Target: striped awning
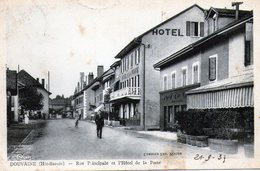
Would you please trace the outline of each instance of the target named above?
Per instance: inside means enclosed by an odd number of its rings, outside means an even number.
[[[231,108],[248,107],[252,107],[254,106],[253,87],[253,83],[248,83],[250,84],[244,84],[240,86],[236,85],[237,86],[230,86],[222,89],[218,89],[207,91],[205,90],[200,92],[192,93],[187,94],[187,108],[190,109],[205,109],[226,108]]]

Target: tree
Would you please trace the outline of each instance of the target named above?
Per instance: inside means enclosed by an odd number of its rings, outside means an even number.
[[[41,93],[38,93],[36,88],[31,86],[27,86],[20,90],[19,97],[19,104],[21,105],[22,109],[29,110],[41,110],[43,106],[42,102],[43,96]]]

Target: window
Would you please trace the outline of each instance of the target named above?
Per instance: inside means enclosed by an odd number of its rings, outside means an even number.
[[[250,46],[251,42],[249,41],[245,41],[245,66],[247,66],[251,64],[251,58],[250,55],[251,57],[250,50]]]
[[[244,62],[245,66],[247,66],[253,64],[253,27],[252,23],[246,23],[245,30],[246,28],[245,41],[245,55]]]
[[[182,86],[186,86],[188,81],[187,72],[187,67],[183,67],[182,70]]]
[[[192,68],[192,84],[199,83],[199,63],[197,62],[195,63],[193,63]]]
[[[214,81],[217,80],[217,55],[213,55],[215,56],[210,56],[209,59],[209,79],[210,81]]]
[[[174,108],[174,112],[175,114],[179,112],[180,112],[180,108],[179,105],[175,105]]]
[[[121,60],[121,73],[123,73],[123,60]]]
[[[131,62],[131,69],[133,66],[133,52],[131,55],[130,62],[131,60],[130,64]]]
[[[124,71],[126,71],[126,58],[124,58]]]
[[[139,75],[137,75],[137,87],[140,87],[140,84]]]
[[[191,36],[198,36],[198,32],[199,30],[198,26],[198,22],[191,22],[190,31]]]
[[[199,37],[197,36],[203,37],[204,35],[204,22],[200,22],[186,21],[186,36],[190,36]]]
[[[136,64],[139,64],[140,62],[140,48],[137,48],[136,51]]]
[[[167,90],[167,76],[166,74],[163,78],[163,90]]]
[[[127,61],[126,66],[126,70],[130,69],[129,68],[129,56],[127,56],[126,61]]]
[[[136,66],[137,62],[137,51],[135,49],[134,54],[135,63],[134,63]]]
[[[217,29],[217,15],[215,13],[213,17],[212,16],[213,22],[213,31],[214,33]]]
[[[176,88],[176,71],[174,71],[171,76],[172,81],[171,85],[172,83],[172,89]]]

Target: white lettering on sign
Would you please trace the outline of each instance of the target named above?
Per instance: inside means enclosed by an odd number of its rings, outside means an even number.
[[[137,67],[133,69],[126,73],[127,74],[122,75],[121,79],[124,80],[131,77],[133,75],[137,75],[139,72],[139,68]]]
[[[162,35],[177,36],[183,36],[183,34],[181,34],[181,30],[179,29],[155,29],[152,31],[152,35]]]

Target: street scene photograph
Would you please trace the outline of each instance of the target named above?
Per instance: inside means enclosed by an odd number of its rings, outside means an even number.
[[[155,166],[162,160],[170,161],[188,159],[199,163],[216,162],[223,166],[231,160],[255,159],[255,150],[254,73],[255,54],[254,49],[254,2],[249,0],[239,1],[185,1],[181,3],[175,0],[135,0],[131,1],[123,0],[59,0],[55,1],[31,0],[9,1],[5,10],[5,31],[6,61],[4,65],[6,85],[6,128],[7,160],[18,167],[17,161],[120,160],[119,165],[132,165],[125,160],[150,160],[150,165]],[[70,165],[86,165],[86,163],[75,162]],[[52,162],[45,165],[55,165]]]

